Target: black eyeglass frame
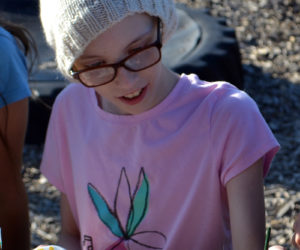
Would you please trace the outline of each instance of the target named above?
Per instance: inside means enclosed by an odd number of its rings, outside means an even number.
[[[133,53],[129,55],[120,61],[116,63],[103,65],[93,66],[76,72],[71,69],[70,72],[71,76],[75,79],[79,80],[83,85],[89,88],[105,85],[111,82],[116,78],[118,70],[118,68],[123,67],[129,71],[134,72],[138,72],[146,69],[151,67],[156,64],[161,60],[161,53],[162,43],[160,27],[160,20],[161,19],[157,18],[157,37],[156,41]],[[157,47],[159,52],[159,57],[155,62],[148,66],[137,70],[132,69],[125,65],[125,63],[128,59],[141,52],[147,49],[151,48],[152,47]],[[102,83],[94,85],[89,85],[85,83],[80,79],[80,75],[81,73],[93,70],[100,68],[108,68],[106,67],[111,67],[114,69],[114,73],[113,77],[109,81]]]

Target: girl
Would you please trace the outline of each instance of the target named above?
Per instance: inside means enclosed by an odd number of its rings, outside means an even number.
[[[41,18],[47,41],[55,51],[58,67],[65,76],[78,83],[70,84],[57,98],[51,115],[41,168],[42,173],[61,191],[61,206],[62,228],[60,244],[67,249],[224,249],[263,250],[265,229],[263,179],[279,146],[254,102],[247,94],[224,82],[207,83],[194,75],[176,74],[165,67],[161,62],[161,48],[176,28],[176,14],[172,0],[40,0]]]
[[[29,54],[30,50],[35,48],[30,35],[24,28],[0,19],[0,52],[1,56],[0,63],[0,190],[0,224],[2,235],[4,249],[30,249],[30,243],[28,205],[26,191],[22,179],[21,173],[23,146],[27,122],[28,108],[28,97],[31,95],[28,84],[28,75],[25,57],[23,51],[18,45],[24,48],[25,55]]]

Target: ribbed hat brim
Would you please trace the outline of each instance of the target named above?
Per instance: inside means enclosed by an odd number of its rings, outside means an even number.
[[[174,4],[172,0],[96,0],[92,1],[82,0],[40,0],[40,16],[45,36],[48,43],[55,51],[57,66],[64,76],[71,78],[69,72],[74,62],[83,52],[90,42],[113,25],[128,16],[137,13],[146,13],[152,16],[156,16],[161,19],[163,26],[162,38],[164,43],[176,29],[177,20],[175,8]]]

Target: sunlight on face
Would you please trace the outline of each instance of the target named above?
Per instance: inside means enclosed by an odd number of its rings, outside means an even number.
[[[171,81],[164,81],[174,75],[159,62],[158,63],[144,70],[137,72],[133,72],[121,67],[118,69],[116,78],[108,84],[100,86],[94,88],[97,94],[99,106],[104,110],[111,113],[120,114],[137,114],[145,111],[155,106],[166,96],[170,89],[169,85],[174,83]],[[136,14],[125,18],[121,22],[117,23],[94,39],[87,47],[81,56],[76,61],[74,65],[77,71],[95,66],[110,64],[118,62],[136,51],[141,49],[157,40],[157,20],[145,14]]]

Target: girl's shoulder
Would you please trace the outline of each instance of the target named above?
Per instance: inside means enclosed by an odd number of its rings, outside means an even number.
[[[223,81],[207,82],[209,81],[201,80],[197,75],[193,74],[187,75],[183,74],[180,79],[183,90],[183,92],[189,93],[188,96],[193,97],[199,100],[205,101],[205,103],[210,103],[213,105],[222,105],[226,103],[239,102],[253,102],[252,98],[244,91],[239,89],[235,86],[227,82]]]
[[[89,93],[90,89],[85,87],[81,84],[77,83],[69,83],[57,96],[54,103],[53,108],[55,109],[63,107],[72,107],[77,108],[74,106],[82,106],[89,97]]]
[[[66,86],[57,96],[55,100],[55,102],[62,102],[65,100],[83,97],[88,91],[88,88],[85,87],[78,83],[70,83],[66,85]]]
[[[235,86],[227,82],[222,81],[210,82],[200,80],[198,76],[193,74],[191,75],[182,75],[181,79],[183,84],[185,80],[185,84],[186,83],[182,90],[187,92],[184,98],[188,103],[195,103],[201,112],[207,112],[212,117],[216,117],[243,116],[243,114],[252,113],[259,113],[259,110],[255,101],[244,91],[239,89]]]
[[[13,36],[5,29],[4,28],[0,26],[0,40],[4,42],[6,41],[10,42],[14,40]]]
[[[13,55],[21,52],[19,49],[15,39],[9,32],[4,29],[5,28],[0,27],[0,50],[2,62],[6,62],[9,61],[12,56]]]

